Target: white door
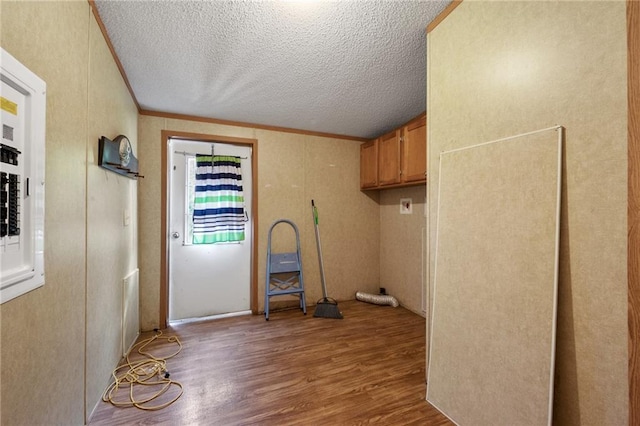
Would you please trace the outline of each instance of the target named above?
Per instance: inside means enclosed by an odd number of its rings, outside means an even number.
[[[171,139],[168,146],[169,158],[169,261],[169,320],[173,321],[249,311],[250,303],[252,228],[251,224],[252,174],[251,147],[230,144],[202,142]],[[195,154],[210,155],[213,147],[215,155],[224,155],[241,157],[242,178],[247,218],[245,225],[245,240],[241,242],[208,244],[192,244],[192,216],[195,175]]]

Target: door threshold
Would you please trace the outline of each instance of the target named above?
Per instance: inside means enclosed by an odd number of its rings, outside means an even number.
[[[200,322],[219,319],[239,316],[250,315],[252,314],[251,310],[245,310],[247,311],[242,311],[219,314],[203,317],[190,318],[177,320],[168,320],[169,325],[174,325],[191,323]]]

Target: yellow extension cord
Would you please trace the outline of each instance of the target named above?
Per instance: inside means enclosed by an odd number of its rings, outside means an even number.
[[[183,392],[182,384],[170,379],[166,367],[166,360],[175,356],[182,350],[182,344],[176,336],[164,337],[159,330],[156,335],[135,344],[129,353],[138,347],[137,352],[147,358],[132,364],[127,353],[126,362],[117,367],[112,373],[114,380],[103,393],[102,400],[118,407],[129,407],[134,406],[143,410],[157,410],[167,407],[179,399]],[[158,339],[163,339],[170,343],[175,343],[179,346],[176,352],[163,358],[157,358],[145,350],[147,346]],[[137,400],[134,394],[134,390],[138,385],[145,386],[152,386],[163,385],[157,392],[141,400]],[[159,405],[151,406],[145,405],[165,393],[173,386],[179,387],[179,392],[175,398]],[[129,387],[129,401],[116,401],[115,397],[120,389]]]

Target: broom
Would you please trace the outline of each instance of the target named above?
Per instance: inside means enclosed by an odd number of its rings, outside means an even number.
[[[323,260],[318,223],[318,212],[313,200],[311,200],[312,210],[315,232],[316,242],[319,259],[320,272],[323,292],[323,298],[317,301],[314,317],[330,318],[337,319],[343,319],[343,314],[338,310],[337,301],[328,297],[325,280]]]

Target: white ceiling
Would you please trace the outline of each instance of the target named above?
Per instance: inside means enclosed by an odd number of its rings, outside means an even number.
[[[426,26],[450,1],[413,0],[397,1],[172,1],[142,0],[130,1],[96,0],[95,4],[141,109],[353,136],[371,138],[393,129],[424,111],[426,102]]]

